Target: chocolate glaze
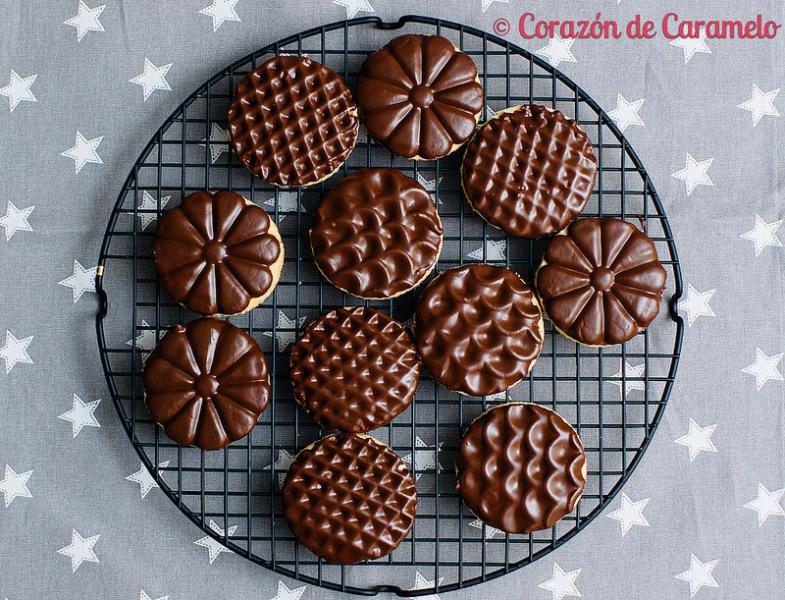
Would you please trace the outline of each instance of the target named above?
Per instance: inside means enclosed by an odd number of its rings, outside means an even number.
[[[335,286],[353,295],[369,299],[393,298],[419,284],[432,269],[438,259],[442,242],[443,227],[433,200],[423,186],[396,169],[382,168],[378,169],[364,169],[344,179],[321,200],[316,210],[310,234],[311,245],[318,268]]]
[[[283,249],[276,226],[262,208],[248,202],[236,192],[224,191],[213,194],[203,191],[189,195],[179,207],[166,212],[160,219],[152,249],[154,263],[163,287],[170,296],[193,311],[206,315],[241,313],[256,304],[272,290],[280,273]]]
[[[506,268],[484,264],[471,264],[445,271],[432,281],[416,305],[414,325],[416,345],[425,364],[434,378],[449,389],[474,396],[491,395],[505,390],[519,381],[529,373],[541,351],[543,342],[542,314],[533,292],[517,274]]]
[[[586,457],[581,439],[568,423],[555,412],[537,405],[516,403],[499,405],[485,412],[469,426],[460,443],[456,457],[457,487],[467,506],[488,525],[509,533],[528,533],[552,527],[561,519],[572,511],[582,494],[586,483]]]
[[[540,106],[521,106],[499,114],[483,125],[467,147],[462,164],[462,184],[467,199],[473,208],[491,224],[512,235],[529,238],[538,238],[558,232],[582,212],[591,194],[598,168],[590,140],[576,123],[559,112]]]
[[[290,375],[294,388],[294,399],[307,409],[323,427],[350,432],[365,432],[385,425],[409,406],[416,388],[420,369],[420,361],[408,331],[401,324],[373,308],[352,307],[333,310],[323,315],[308,326],[293,347],[290,357]]]
[[[218,450],[245,436],[253,429],[269,402],[270,386],[267,365],[264,355],[254,340],[240,329],[225,321],[212,318],[203,318],[190,322],[187,326],[177,325],[162,338],[146,362],[143,374],[146,404],[154,420],[163,427],[167,435],[179,444],[196,446],[205,450]]]
[[[356,106],[348,88],[341,78],[329,68],[307,57],[289,56],[276,56],[267,61],[244,78],[237,87],[234,98],[229,107],[227,120],[232,149],[239,159],[251,172],[272,184],[280,186],[301,186],[313,184],[329,176],[347,159],[355,144],[359,126]]]
[[[282,492],[286,518],[296,539],[316,554],[333,563],[352,564],[368,559],[377,559],[391,553],[407,536],[415,520],[417,500],[414,478],[402,460],[389,447],[370,437],[342,433],[327,436],[299,453],[290,467]]]
[[[646,328],[657,316],[666,282],[666,272],[658,259],[655,245],[649,237],[631,224],[615,218],[585,218],[572,223],[562,235],[556,236],[549,243],[536,277],[536,285],[546,311],[555,326],[568,337],[583,344],[594,346],[605,346],[622,343],[631,339]]]
[[[357,99],[369,134],[380,141],[394,153],[407,158],[435,159],[448,154],[467,141],[475,130],[477,120],[484,106],[484,92],[477,80],[477,67],[469,56],[457,50],[449,40],[440,36],[404,35],[394,39],[381,49],[369,56],[361,68],[358,80]]]

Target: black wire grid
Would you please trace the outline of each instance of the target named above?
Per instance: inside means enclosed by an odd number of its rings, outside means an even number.
[[[101,300],[97,331],[103,368],[120,418],[141,459],[164,491],[188,518],[234,552],[285,575],[336,590],[368,595],[387,590],[408,597],[458,589],[500,576],[544,556],[577,534],[610,502],[633,471],[657,428],[676,373],[684,328],[676,306],[683,289],[680,268],[669,224],[648,175],[623,135],[596,103],[572,81],[528,52],[497,37],[460,24],[411,15],[393,24],[367,17],[323,26],[286,38],[232,64],[200,87],[169,117],[143,151],[123,187],[109,221],[98,262],[97,287]],[[372,433],[407,459],[416,477],[420,503],[412,534],[391,556],[350,568],[326,563],[295,542],[283,516],[279,490],[291,455],[325,433],[293,402],[288,373],[288,350],[301,326],[333,307],[362,303],[325,283],[314,266],[307,238],[310,214],[325,189],[358,168],[392,166],[420,179],[433,194],[446,229],[439,270],[472,261],[503,264],[530,280],[542,250],[542,243],[509,237],[487,225],[468,208],[459,188],[460,152],[432,163],[399,159],[362,134],[349,160],[329,183],[309,188],[281,190],[256,179],[230,154],[225,133],[226,110],[237,81],[270,56],[283,53],[307,55],[335,69],[353,87],[358,69],[367,55],[403,31],[444,35],[476,60],[487,97],[488,113],[511,105],[537,103],[556,108],[578,121],[593,141],[600,167],[594,193],[585,214],[621,217],[647,229],[669,274],[665,306],[649,330],[626,344],[605,349],[581,347],[547,329],[544,350],[530,377],[504,395],[475,399],[447,391],[424,374],[412,406],[388,426]],[[153,423],[144,406],[140,370],[148,353],[170,326],[197,318],[161,292],[149,252],[157,218],[190,192],[205,189],[233,189],[266,208],[279,223],[286,250],[286,264],[276,291],[261,307],[231,321],[245,329],[265,350],[272,371],[272,402],[252,434],[222,451],[210,453],[173,444]],[[481,524],[461,502],[455,490],[454,453],[464,427],[489,405],[507,400],[533,401],[554,408],[575,426],[585,442],[589,469],[587,489],[576,510],[553,529],[529,535],[508,535]],[[392,301],[364,303],[381,308],[405,323],[410,320],[418,289]]]

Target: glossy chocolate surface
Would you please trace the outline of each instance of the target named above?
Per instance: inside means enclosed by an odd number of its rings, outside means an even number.
[[[598,168],[590,140],[576,123],[559,112],[540,106],[524,106],[509,112],[502,112],[483,125],[467,147],[462,164],[462,184],[468,201],[477,212],[491,224],[514,236],[529,238],[539,238],[558,232],[582,212],[591,194]]]
[[[506,268],[484,264],[471,264],[445,271],[432,281],[418,302],[415,313],[414,328],[417,348],[432,376],[449,389],[474,396],[491,395],[505,390],[528,375],[543,346],[542,316],[538,303],[532,291],[517,274]]]
[[[569,337],[583,344],[594,346],[605,346],[622,343],[631,339],[646,328],[657,316],[666,282],[666,272],[658,259],[655,245],[649,237],[631,224],[615,218],[585,218],[572,223],[563,235],[556,236],[549,243],[536,277],[536,285],[547,314],[557,328]]]
[[[330,311],[309,325],[294,345],[290,357],[290,375],[294,390],[294,399],[309,411],[316,421],[325,427],[348,432],[365,432],[385,425],[409,406],[416,388],[420,369],[420,361],[409,333],[403,325],[373,308],[351,307]]]
[[[375,168],[362,170],[344,179],[322,198],[316,210],[310,233],[310,240],[315,260],[322,274],[337,287],[359,297],[373,299],[389,298],[404,292],[418,284],[430,271],[438,259],[442,241],[443,229],[434,201],[422,185],[393,168]]]
[[[502,404],[484,413],[470,425],[460,443],[456,459],[457,487],[467,506],[488,525],[509,533],[529,533],[551,527],[574,509],[583,492],[586,482],[586,457],[581,439],[568,423],[555,412],[533,404]]]
[[[296,539],[316,554],[332,563],[351,564],[388,555],[406,538],[413,525],[416,513],[417,499],[414,478],[400,457],[387,446],[369,437],[343,433],[327,436],[299,453],[291,465],[282,490],[286,518]]]
[[[239,328],[225,321],[212,318],[203,318],[190,322],[187,326],[177,325],[162,338],[146,362],[143,374],[146,404],[151,415],[171,439],[182,445],[195,446],[205,450],[218,450],[248,434],[255,426],[259,417],[268,405],[270,393],[268,370],[264,355],[254,340]]]
[[[361,69],[358,80],[357,99],[368,134],[380,141],[395,154],[408,158],[435,159],[446,155],[469,139],[475,130],[478,116],[484,108],[484,94],[482,86],[477,82],[477,67],[470,57],[456,49],[450,41],[440,36],[404,35],[394,39],[384,47],[368,57]]]

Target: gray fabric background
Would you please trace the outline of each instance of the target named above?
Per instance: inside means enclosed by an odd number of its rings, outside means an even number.
[[[75,28],[62,24],[77,10],[77,1],[9,0],[0,3],[0,87],[8,83],[11,68],[23,77],[39,74],[32,88],[38,102],[21,102],[11,113],[7,98],[0,97],[0,217],[10,201],[20,209],[35,205],[28,219],[33,231],[17,231],[9,241],[0,235],[0,345],[8,329],[19,339],[34,336],[27,350],[33,363],[18,363],[7,374],[0,364],[0,470],[9,464],[17,474],[33,470],[27,484],[32,498],[16,497],[7,507],[0,502],[0,598],[131,599],[150,597],[235,599],[336,598],[341,595],[310,586],[298,593],[280,593],[278,575],[226,552],[209,564],[206,550],[192,543],[203,535],[157,489],[141,500],[139,486],[124,478],[139,469],[139,461],[119,423],[101,371],[93,324],[97,297],[89,292],[74,304],[71,290],[57,283],[72,274],[74,258],[87,268],[95,265],[105,224],[126,174],[149,138],[184,97],[225,64],[287,34],[346,17],[346,10],[327,0],[240,0],[235,9],[242,22],[226,22],[214,33],[210,18],[197,12],[209,1],[108,0],[100,20],[106,32],[90,32],[77,44]],[[541,561],[496,581],[441,598],[547,599],[560,597],[538,586],[552,577],[555,562],[566,572],[581,570],[574,582],[582,597],[602,600],[690,598],[690,585],[675,576],[689,569],[692,554],[703,562],[718,561],[712,572],[718,586],[697,590],[698,598],[783,598],[785,586],[785,522],[782,506],[760,526],[755,512],[743,506],[757,497],[759,483],[774,492],[785,487],[785,391],[776,377],[757,390],[755,378],[742,370],[756,360],[756,348],[771,357],[783,351],[783,247],[765,246],[756,258],[752,241],[739,237],[754,227],[756,214],[769,223],[785,217],[785,120],[768,114],[753,128],[751,113],[737,106],[751,97],[753,84],[767,92],[785,85],[783,36],[774,41],[708,41],[712,54],[698,53],[685,65],[683,52],[661,38],[648,42],[577,41],[571,49],[577,61],[558,66],[609,111],[620,92],[628,101],[646,99],[639,113],[646,126],[630,126],[625,132],[649,172],[663,200],[676,238],[686,282],[702,293],[714,289],[711,305],[716,317],[699,316],[686,332],[682,363],[668,409],[649,451],[624,491],[634,501],[650,498],[644,513],[651,527],[636,526],[622,537],[619,522],[605,516],[620,506],[620,496],[586,531]],[[495,19],[504,16],[514,22],[524,7],[546,18],[591,17],[600,9],[605,17],[630,19],[636,11],[658,20],[669,8],[690,17],[752,17],[759,12],[783,22],[783,2],[612,0],[576,2],[497,0],[483,12],[481,0],[370,0],[377,14],[389,20],[408,12],[440,16],[490,30]],[[141,88],[128,81],[141,72],[146,56],[156,65],[173,64],[166,78],[172,91],[156,91],[143,103]],[[56,551],[69,545],[73,528],[85,537],[101,535],[94,549],[100,563],[85,562],[73,574],[69,559]],[[77,129],[88,139],[103,136],[98,152],[104,164],[88,164],[78,173],[62,152],[73,146]],[[60,415],[71,409],[75,393],[86,403],[102,399],[94,414],[101,427],[85,427],[76,438]],[[687,433],[691,418],[702,428],[717,424],[711,439],[717,450],[690,459],[688,449],[674,441]],[[700,161],[712,158],[710,181],[687,195],[684,182],[671,176],[685,166],[686,152]],[[286,589],[296,590],[303,585],[284,578]],[[546,42],[521,44],[536,51]],[[785,113],[782,95],[773,104]]]

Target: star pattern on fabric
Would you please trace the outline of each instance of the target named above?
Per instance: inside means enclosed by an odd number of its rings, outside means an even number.
[[[505,532],[501,530],[486,524],[480,519],[475,519],[469,523],[469,526],[475,528],[482,530],[485,525],[485,538],[486,542],[492,539],[498,535],[500,536],[504,536]]]
[[[547,59],[551,66],[555,67],[559,66],[562,62],[567,62],[578,63],[571,50],[575,40],[574,38],[562,38],[556,35],[550,39],[547,45],[537,50],[536,54],[543,56]]]
[[[607,515],[611,519],[618,521],[621,525],[621,533],[623,538],[628,533],[633,526],[649,527],[650,525],[643,512],[649,502],[649,498],[642,499],[638,501],[632,501],[623,491],[621,494],[621,503],[620,507]]]
[[[155,347],[157,343],[156,332],[154,329],[150,329],[149,323],[143,319],[141,323],[142,330],[136,338],[125,341],[126,345],[133,346],[141,352],[143,363]]]
[[[743,508],[755,511],[757,514],[758,524],[760,528],[771,516],[785,516],[785,508],[782,507],[781,501],[785,492],[785,488],[777,490],[769,491],[762,483],[758,483],[757,497],[743,505]]]
[[[620,395],[622,392],[622,385],[624,385],[623,393],[625,397],[629,396],[630,392],[636,390],[645,392],[645,381],[637,380],[644,376],[645,370],[645,362],[635,366],[624,360],[624,368],[619,370],[608,383],[619,387]],[[624,381],[621,380],[624,375]]]
[[[686,164],[684,168],[672,174],[672,177],[685,182],[687,197],[700,185],[709,186],[714,185],[707,172],[713,163],[714,158],[698,161],[690,154],[686,152]]]
[[[279,214],[278,221],[281,222],[289,215],[279,213],[288,213],[307,212],[300,202],[298,206],[298,192],[295,190],[279,190],[277,202],[275,196],[270,197],[262,202],[263,205],[268,207],[268,212],[274,213],[277,204]]]
[[[490,8],[492,4],[497,3],[508,4],[510,0],[481,0],[481,4],[482,12],[484,13]]]
[[[296,340],[297,330],[301,327],[305,320],[306,316],[301,316],[298,323],[288,317],[283,311],[279,309],[275,334],[278,350],[280,352],[284,352]],[[272,331],[264,331],[263,335],[270,337],[274,336]]]
[[[757,258],[766,247],[782,247],[782,243],[777,235],[778,231],[785,219],[781,219],[770,222],[765,221],[756,213],[754,228],[740,235],[742,239],[753,242],[755,255]]]
[[[90,562],[99,563],[100,561],[95,553],[94,548],[101,535],[96,535],[86,538],[82,537],[76,529],[72,529],[72,534],[71,543],[56,552],[70,558],[71,562],[72,574],[85,562]]]
[[[437,448],[430,446],[417,435],[415,441],[414,463],[413,467],[416,472],[416,479],[419,479],[423,473],[418,471],[429,470],[435,470],[442,467],[438,462],[438,454],[441,450],[444,442],[440,442]],[[410,453],[401,459],[408,464],[412,464],[412,454]]]
[[[63,22],[63,24],[74,27],[77,33],[77,39],[79,44],[88,32],[104,32],[105,30],[99,19],[106,6],[105,4],[91,9],[85,2],[79,0],[77,14]]]
[[[374,9],[369,0],[332,0],[332,3],[345,8],[348,19],[354,18],[359,12],[367,12],[371,13],[375,12]]]
[[[278,449],[277,457],[273,463],[262,468],[264,471],[268,471],[272,468],[275,472],[278,489],[282,488],[290,466],[295,457],[288,451],[284,449]]]
[[[690,589],[690,596],[693,597],[704,587],[711,587],[715,588],[719,587],[713,575],[713,571],[719,561],[715,560],[704,563],[699,560],[693,553],[691,557],[690,569],[676,575],[675,578],[689,583]]]
[[[198,11],[200,14],[208,16],[212,19],[213,32],[216,32],[224,22],[242,22],[235,9],[236,6],[240,0],[212,0],[212,4]]]
[[[487,244],[466,254],[468,257],[475,260],[500,261],[506,260],[507,244],[506,240],[487,240]]]
[[[687,313],[687,323],[690,328],[699,317],[717,317],[710,304],[712,297],[717,289],[711,289],[704,292],[700,292],[690,284],[688,284],[687,297],[683,298],[679,301],[679,311]]]
[[[429,193],[433,194],[437,192],[437,188],[441,186],[444,179],[444,175],[441,175],[437,178],[431,179],[427,179],[422,173],[418,172],[416,175],[416,181],[426,189]]]
[[[626,100],[622,94],[618,93],[616,107],[607,114],[614,121],[621,132],[624,132],[630,125],[641,126],[646,126],[640,115],[638,114],[646,99],[641,99],[633,101]]]
[[[60,285],[71,288],[73,297],[73,303],[76,304],[85,292],[95,293],[95,282],[97,267],[93,267],[88,269],[84,268],[78,260],[74,259],[73,270],[73,274],[57,283]]]
[[[36,206],[30,206],[23,209],[18,208],[9,200],[7,204],[6,214],[0,218],[0,227],[4,227],[6,241],[10,241],[14,234],[20,231],[32,232],[33,230],[28,220]]]
[[[415,581],[413,590],[436,588],[436,580],[428,580],[421,572],[417,571],[415,573]],[[427,595],[416,596],[419,600],[442,600],[438,594],[431,594]],[[438,580],[438,586],[443,583],[444,578],[440,577]]]
[[[150,224],[156,221],[157,217],[158,203],[157,199],[145,190],[143,194],[142,202],[138,206],[139,213],[137,213],[140,223],[140,227],[143,232]],[[161,197],[160,202],[160,209],[163,210],[171,198],[171,195]],[[140,212],[142,211],[153,211],[151,212]]]
[[[209,140],[202,138],[202,141],[209,142],[209,147],[211,162],[211,164],[215,164],[222,155],[229,151],[229,137],[228,130],[224,129],[218,124],[213,122],[211,125]]]
[[[73,403],[71,409],[59,415],[58,418],[71,423],[73,438],[77,437],[84,427],[90,427],[98,428],[102,427],[94,414],[101,401],[100,399],[86,403],[75,393],[73,395]]]
[[[756,350],[756,357],[753,363],[743,368],[741,372],[754,376],[757,390],[760,391],[768,381],[783,381],[783,376],[779,369],[779,365],[783,357],[783,352],[769,356],[758,347]]]
[[[580,597],[581,595],[575,584],[577,578],[583,569],[578,569],[566,572],[554,561],[551,579],[539,584],[539,588],[543,589],[551,593],[553,600],[561,600],[566,597]]]
[[[171,91],[171,87],[167,81],[166,76],[174,63],[167,64],[160,66],[155,66],[146,56],[142,73],[130,79],[129,82],[141,86],[143,91],[143,101],[147,101],[154,91],[158,90],[165,91]]]
[[[13,501],[17,498],[34,498],[28,487],[27,483],[34,471],[32,470],[26,472],[18,473],[7,463],[5,467],[4,479],[0,480],[0,491],[3,495],[5,508],[8,508]]]
[[[77,130],[74,146],[62,152],[60,155],[74,160],[75,174],[78,174],[86,164],[90,163],[95,164],[103,164],[102,160],[98,154],[97,149],[103,139],[103,136],[96,137],[88,140]]]
[[[0,356],[5,362],[6,375],[18,364],[22,363],[27,364],[34,364],[27,350],[34,337],[30,336],[26,338],[18,339],[12,334],[10,330],[7,330],[5,344],[0,350]]]
[[[140,595],[139,600],[168,600],[169,596],[168,595],[164,596],[154,599],[142,589],[141,591],[140,589]]]
[[[31,102],[37,102],[37,99],[32,91],[31,87],[36,80],[38,75],[34,74],[26,77],[22,77],[15,71],[11,68],[10,76],[10,80],[8,84],[0,88],[0,95],[8,97],[9,101],[10,112],[13,112],[22,101]]]
[[[140,460],[140,469],[137,471],[125,477],[125,480],[138,484],[140,487],[140,491],[141,499],[144,499],[152,489],[159,488],[159,485],[156,480]],[[158,469],[165,469],[171,462],[167,460],[168,461],[163,461],[158,464]]]
[[[676,439],[675,443],[685,446],[689,449],[689,457],[691,464],[701,452],[706,452],[717,453],[717,449],[711,439],[711,437],[717,426],[717,423],[706,427],[701,427],[690,417],[689,429],[686,434]]]
[[[277,594],[268,600],[300,600],[307,587],[305,586],[289,589],[283,582],[279,580]]]
[[[738,107],[751,113],[753,127],[756,127],[764,116],[780,117],[780,114],[774,103],[780,91],[780,87],[766,92],[760,89],[758,85],[753,83],[752,94],[751,98],[737,105]]]
[[[206,548],[208,551],[209,564],[213,564],[216,559],[224,552],[233,554],[231,550],[227,548],[211,536],[207,535],[193,542],[195,545]],[[225,531],[211,519],[208,526],[219,536],[225,536]],[[235,533],[237,526],[229,526],[227,535],[231,537]]]
[[[706,42],[705,32],[701,31],[699,38],[681,38],[681,37],[674,39],[669,42],[670,45],[679,48],[683,50],[685,64],[689,63],[696,53],[711,54],[712,52]]]

